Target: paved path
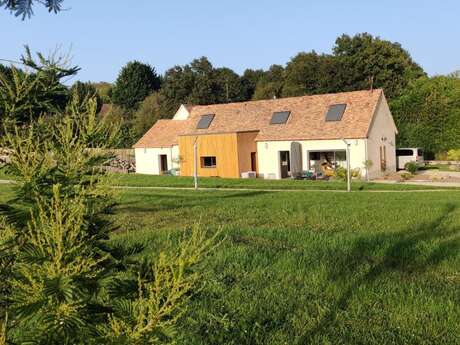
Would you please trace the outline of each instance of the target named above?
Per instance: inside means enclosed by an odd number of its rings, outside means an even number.
[[[460,182],[449,182],[431,181],[425,180],[427,181],[414,181],[398,182],[390,180],[374,180],[373,183],[388,184],[412,185],[421,186],[443,187],[460,187]]]

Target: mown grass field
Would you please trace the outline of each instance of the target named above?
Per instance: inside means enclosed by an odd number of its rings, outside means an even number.
[[[156,190],[130,189],[119,191],[119,203],[112,218],[120,227],[111,240],[126,245],[141,243],[145,247],[143,255],[153,255],[174,245],[176,239],[186,228],[197,224],[212,231],[221,229],[226,238],[207,260],[201,290],[193,297],[187,313],[181,320],[178,329],[178,343],[190,345],[213,344],[460,344],[460,192],[347,193],[321,192],[214,191]],[[7,200],[10,186],[0,186],[0,199]]]
[[[212,230],[222,228],[227,239],[208,260],[207,274],[201,291],[193,299],[188,313],[179,326],[180,344],[451,344],[460,344],[460,194],[453,192],[409,193],[346,193],[235,191],[166,191],[130,190],[122,193],[115,218],[121,229],[113,238],[121,243],[142,242],[147,255],[169,246],[173,237],[187,227],[197,224]]]
[[[322,181],[302,180],[293,180],[289,179],[281,180],[249,179],[208,178],[199,178],[199,187],[206,188],[236,188],[263,189],[276,190],[274,189],[289,190],[346,190],[346,182],[339,180]],[[193,188],[194,184],[192,177],[160,176],[136,174],[114,174],[115,183],[120,186],[147,187],[168,187]],[[352,185],[352,190],[356,191],[367,190],[410,190],[433,189],[440,189],[440,187],[417,186],[413,185],[397,184],[370,183],[363,181],[353,180]]]

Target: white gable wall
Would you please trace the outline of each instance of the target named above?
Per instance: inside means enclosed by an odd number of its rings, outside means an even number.
[[[368,159],[372,161],[372,166],[370,170],[370,178],[374,178],[382,176],[386,174],[396,172],[396,137],[397,131],[386,99],[382,97],[378,105],[369,131],[367,145],[368,155]],[[386,153],[386,171],[382,172],[380,164],[380,147],[385,147]]]
[[[168,170],[175,169],[179,169],[179,149],[178,144],[172,147],[162,148],[135,148],[136,169],[136,173],[144,174],[159,175],[160,173],[160,155],[166,155],[167,157]]]
[[[183,105],[181,105],[176,113],[173,118],[173,120],[184,120],[188,119],[188,118],[190,114],[186,107]]]

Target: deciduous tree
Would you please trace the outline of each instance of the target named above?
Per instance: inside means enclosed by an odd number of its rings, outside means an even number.
[[[338,73],[334,78],[338,78],[341,91],[346,91],[364,89],[369,89],[372,84],[374,88],[383,88],[387,97],[392,98],[399,95],[409,82],[425,75],[423,69],[415,62],[407,51],[403,49],[399,43],[391,42],[371,35],[367,33],[363,33],[353,36],[343,35],[337,39],[333,51],[334,55],[338,58]]]
[[[135,111],[141,102],[151,93],[159,89],[162,81],[155,71],[155,69],[149,65],[136,61],[132,61],[122,68],[112,90],[112,102],[128,111]]]
[[[284,81],[284,68],[279,65],[272,65],[266,73],[261,77],[257,83],[256,88],[253,95],[253,100],[266,99],[277,98],[282,96]]]
[[[437,153],[446,152],[450,149],[460,148],[460,79],[454,77],[438,76],[431,78],[421,78],[410,83],[398,98],[392,100],[390,104],[392,112],[399,130],[398,142],[399,146],[418,147],[423,147],[428,155],[432,157]]]

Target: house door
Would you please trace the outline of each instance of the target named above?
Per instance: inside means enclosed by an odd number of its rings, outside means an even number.
[[[289,177],[290,167],[290,152],[288,151],[280,151],[280,166],[281,178],[285,178]]]
[[[386,166],[387,162],[386,157],[386,146],[380,146],[380,162],[381,170],[382,172],[386,171]]]
[[[168,171],[167,155],[159,155],[159,158],[160,174],[162,174]]]
[[[257,171],[257,157],[256,152],[251,152],[251,171],[257,172],[255,171]]]

